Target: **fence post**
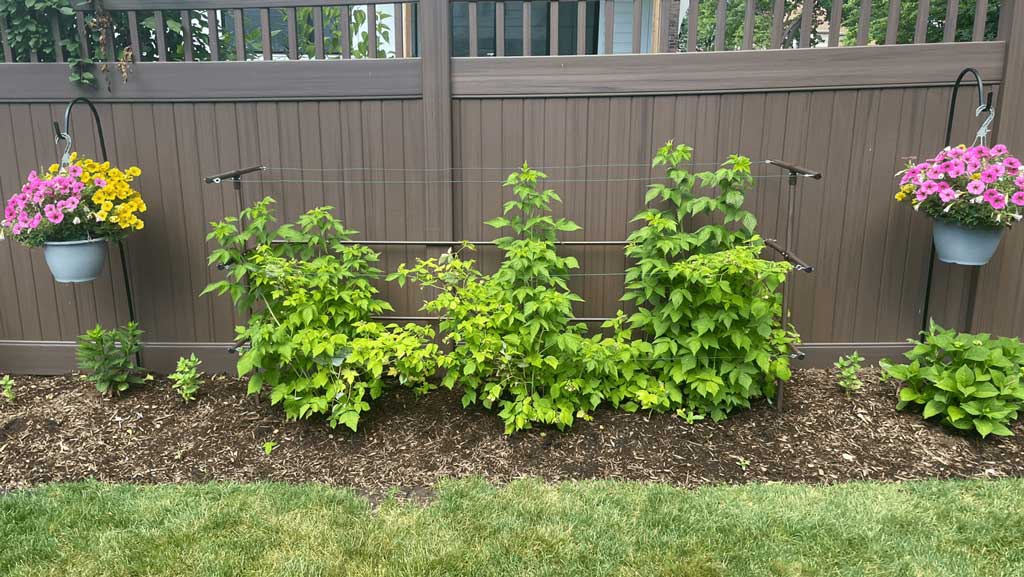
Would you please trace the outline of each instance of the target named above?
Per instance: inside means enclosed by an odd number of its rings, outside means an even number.
[[[992,261],[980,269],[976,286],[975,306],[971,320],[971,331],[988,331],[1005,336],[1024,337],[1024,304],[1024,283],[1019,282],[1024,266],[1024,225],[1018,224],[1005,235],[1000,247]],[[1019,109],[1019,104],[1024,96],[1024,0],[1007,0],[1001,10],[999,26],[999,39],[1005,42],[1004,70],[996,105],[997,116],[993,142],[1003,143],[1018,155],[1024,154],[1024,114]]]
[[[425,147],[425,180],[447,182],[432,182],[426,185],[427,205],[427,240],[454,240],[452,188],[452,134],[449,17],[448,0],[420,0],[419,14],[422,74],[424,135]]]

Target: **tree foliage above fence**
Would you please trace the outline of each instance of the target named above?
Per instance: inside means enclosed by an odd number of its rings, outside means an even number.
[[[755,49],[778,48],[772,45],[772,22],[776,0],[754,0],[754,20],[752,44]],[[725,50],[741,49],[743,39],[746,2],[733,0],[726,2],[726,20],[723,43]],[[715,48],[718,2],[699,2],[696,49],[700,51],[711,51]],[[801,39],[802,14],[805,4],[804,0],[785,0],[783,15],[781,47],[797,47]],[[842,5],[842,15],[839,46],[855,46],[860,29],[861,0],[846,0]],[[884,44],[887,34],[890,0],[873,0],[867,35],[867,44]],[[826,43],[834,0],[817,0],[814,4],[814,19],[808,44],[812,47]],[[896,44],[913,44],[919,9],[919,2],[901,2],[899,8],[898,28]],[[956,32],[953,41],[962,42],[971,41],[978,0],[964,0],[958,4]],[[947,3],[936,3],[929,9],[925,43],[943,42],[948,7]],[[994,1],[985,4],[987,13],[984,40],[994,40],[997,36],[1000,2]],[[680,17],[679,46],[686,47],[688,40],[688,14],[684,3]]]

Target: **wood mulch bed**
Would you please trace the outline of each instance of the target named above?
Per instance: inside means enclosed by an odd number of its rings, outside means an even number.
[[[1024,471],[1024,425],[1016,424],[1017,437],[980,440],[894,410],[896,383],[880,382],[876,371],[865,376],[865,388],[848,399],[835,384],[830,370],[799,370],[787,388],[786,404],[781,412],[763,403],[721,423],[701,422],[690,426],[674,415],[652,415],[603,410],[565,432],[535,429],[506,437],[497,416],[480,409],[462,410],[458,394],[443,389],[418,399],[409,392],[396,391],[377,401],[355,435],[346,429],[330,429],[322,420],[286,422],[280,409],[263,399],[246,396],[243,382],[223,376],[207,378],[196,402],[185,405],[162,378],[114,399],[104,398],[77,376],[17,378],[15,403],[0,398],[0,492],[51,482],[88,479],[134,483],[201,482],[214,480],[316,482],[350,486],[374,496],[391,491],[414,498],[429,494],[431,485],[442,478],[478,475],[498,483],[528,476],[553,481],[597,478],[662,482],[683,486],[760,481],[828,483],[851,480],[901,480],[925,478],[1021,476]],[[265,441],[279,443],[269,456],[262,450]]]

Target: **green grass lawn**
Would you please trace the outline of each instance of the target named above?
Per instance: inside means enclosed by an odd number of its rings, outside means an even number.
[[[211,484],[176,486],[114,486],[92,483],[57,485],[0,497],[0,576],[118,576],[123,575],[212,576],[277,575],[293,577],[306,576],[458,575],[463,576],[755,576],[894,575],[919,577],[1024,576],[1024,480],[816,486],[757,485],[689,490],[625,483],[595,482],[548,485],[528,480],[497,489],[479,480],[445,482],[430,506],[384,502],[376,511],[363,499],[346,490],[317,486]]]

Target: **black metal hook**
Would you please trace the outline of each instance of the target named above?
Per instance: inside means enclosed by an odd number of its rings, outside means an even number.
[[[959,89],[963,82],[964,77],[969,73],[974,76],[976,83],[978,107],[975,114],[977,116],[984,112],[992,113],[993,90],[989,90],[987,97],[984,96],[984,84],[979,72],[974,67],[969,67],[962,70],[954,83],[948,112],[947,123],[944,141],[944,146],[948,147],[951,143],[953,121],[956,109],[955,108]],[[990,120],[983,125],[987,128]]]

